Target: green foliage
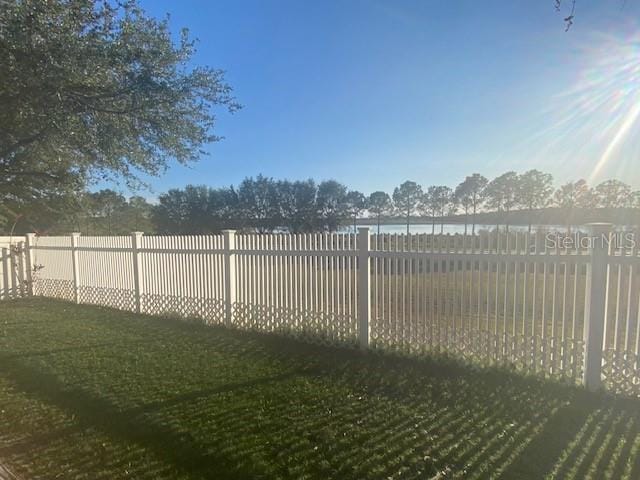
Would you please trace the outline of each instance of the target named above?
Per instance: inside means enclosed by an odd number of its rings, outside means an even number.
[[[546,207],[550,203],[553,192],[553,178],[551,174],[545,173],[535,169],[532,169],[518,176],[517,185],[517,200],[519,205],[526,209],[532,210]]]
[[[590,208],[594,206],[594,201],[595,197],[585,180],[583,179],[574,182],[569,182],[560,186],[555,192],[553,198],[554,204],[560,208],[568,209],[579,208]]]
[[[485,190],[487,207],[493,210],[500,212],[509,213],[518,203],[519,180],[516,172],[510,171],[497,177],[487,184]]]
[[[278,190],[278,184],[273,179],[258,175],[256,179],[251,178],[247,178],[242,181],[238,188],[238,194],[240,210],[239,213],[239,219],[243,222],[243,226],[250,226],[256,229],[259,233],[270,232],[277,228],[281,217]]]
[[[120,194],[110,189],[106,189],[95,193],[87,194],[89,218],[100,219],[104,221],[108,235],[112,235],[114,230],[114,218],[116,214],[123,211],[127,205],[126,199]]]
[[[517,181],[517,205],[529,211],[529,232],[532,224],[531,214],[534,210],[543,208],[549,205],[551,201],[551,196],[554,190],[552,185],[553,179],[552,175],[535,169],[532,169],[518,176]]]
[[[62,192],[58,193],[50,191],[38,198],[6,198],[0,201],[0,235],[7,235],[11,233],[22,234],[30,232],[38,232],[45,234],[56,231],[57,226],[68,222],[81,207],[82,194],[72,196]]]
[[[63,196],[56,201],[53,198],[47,208],[40,207],[39,202],[32,204],[29,209],[23,207],[12,223],[6,222],[4,228],[0,222],[0,233],[9,233],[13,228],[13,233],[20,234],[35,232],[42,235],[67,234],[71,232],[80,232],[85,235],[127,235],[134,231],[144,231],[152,234],[155,230],[151,217],[152,206],[145,198],[138,196],[132,196],[127,200],[122,194],[109,189],[105,189],[95,192],[85,192],[73,197]]]
[[[452,190],[446,186],[429,186],[421,201],[422,208],[432,216],[432,233],[435,229],[435,222],[437,217],[444,217],[445,214],[449,214],[447,208],[456,203]],[[443,222],[441,222],[441,230],[442,226]]]
[[[456,187],[454,194],[458,202],[463,208],[465,215],[465,231],[466,233],[467,219],[470,209],[473,215],[472,224],[472,232],[475,233],[475,220],[478,209],[480,208],[486,197],[485,191],[488,181],[485,177],[478,173],[475,173],[470,176],[467,176],[463,182]]]
[[[152,206],[144,197],[138,196],[133,196],[129,198],[128,204],[124,211],[125,223],[131,233],[134,231],[143,232],[154,233],[155,231],[152,220]]]
[[[127,235],[134,231],[144,231],[148,233],[155,233],[151,219],[152,206],[143,197],[133,196],[127,200],[122,194],[109,189],[105,189],[95,192],[85,193],[80,200],[80,208],[71,215],[69,220],[56,226],[54,231],[66,234],[70,231],[75,231],[87,235]]]
[[[280,209],[280,224],[288,229],[293,233],[302,233],[311,232],[315,230],[318,224],[316,203],[317,187],[314,181],[310,179],[303,181],[296,181],[292,182],[285,180],[278,182],[278,186]]]
[[[610,211],[614,209],[640,209],[640,192],[633,192],[630,186],[616,179],[603,181],[594,188],[590,187],[583,178],[575,182],[569,182],[559,187],[553,195],[553,204],[567,212],[566,223],[570,227],[576,210],[591,211],[602,209]],[[638,221],[632,217],[638,217],[628,211],[625,215],[629,223]]]
[[[595,187],[595,192],[598,197],[600,205],[605,208],[618,208],[630,206],[631,200],[631,190],[630,186],[618,180],[613,179],[602,182]]]
[[[140,172],[154,175],[163,171],[170,159],[184,164],[199,158],[203,144],[219,140],[212,130],[215,124],[214,107],[220,106],[232,111],[238,108],[220,70],[190,66],[195,50],[186,30],[182,31],[179,42],[174,43],[166,21],[149,18],[134,1],[114,2],[91,0],[5,0],[0,9],[0,156],[0,203],[12,203],[20,211],[36,203],[46,208],[48,198],[77,194],[91,179],[119,177],[133,183]]]
[[[216,233],[225,228],[236,228],[238,224],[237,216],[239,211],[239,200],[236,192],[232,187],[215,189],[204,186],[194,186],[190,185],[183,189],[173,189],[164,194],[160,195],[158,204],[153,207],[152,216],[155,227],[159,233],[172,234],[205,234]]]
[[[317,208],[319,224],[323,230],[336,231],[340,225],[342,225],[348,217],[347,200],[347,187],[334,180],[322,181],[318,186],[317,199]]]
[[[270,232],[280,229],[285,229],[294,233],[301,233],[322,230],[335,231],[349,219],[349,215],[354,213],[356,206],[363,208],[364,202],[351,203],[357,198],[363,201],[364,195],[352,191],[348,196],[345,186],[335,181],[324,181],[317,186],[312,180],[298,181],[276,180],[260,175],[255,178],[249,177],[243,180],[236,191],[232,188],[213,189],[205,186],[187,186],[184,190],[173,189],[159,197],[159,204],[153,208],[153,219],[158,231],[164,233],[180,233],[184,234],[207,233],[214,233],[226,228],[235,228],[260,232]]]
[[[423,194],[421,186],[412,181],[405,181],[404,183],[394,189],[393,196],[393,200],[397,210],[405,218],[407,227],[407,233],[409,230],[410,217],[415,213],[422,200]]]
[[[375,191],[370,194],[367,201],[367,207],[370,212],[378,216],[391,213],[393,209],[393,204],[390,197],[386,192],[380,191]]]
[[[372,192],[367,200],[367,210],[376,217],[377,223],[377,230],[380,234],[380,224],[381,216],[391,214],[393,210],[393,204],[391,198],[386,192],[380,191]]]
[[[346,210],[348,215],[353,219],[354,231],[355,233],[357,226],[357,221],[358,217],[362,211],[364,211],[367,206],[367,199],[363,193],[356,191],[349,191],[345,198]]]

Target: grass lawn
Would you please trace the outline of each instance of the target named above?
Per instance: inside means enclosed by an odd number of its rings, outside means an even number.
[[[42,299],[30,299],[0,303],[0,461],[27,478],[96,479],[160,479],[289,478],[293,479],[498,478],[528,479],[555,478],[640,478],[640,402],[583,393],[576,389],[493,370],[478,370],[434,360],[413,360],[303,344],[291,340]]]

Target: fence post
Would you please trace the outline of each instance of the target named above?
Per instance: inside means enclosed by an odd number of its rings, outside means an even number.
[[[16,283],[18,287],[16,294],[21,298],[26,297],[25,272],[25,265],[26,261],[25,250],[25,242],[19,242],[16,247],[14,251],[14,263]]]
[[[233,321],[233,307],[236,300],[236,268],[235,255],[234,251],[236,247],[235,230],[223,230],[224,250],[225,280],[225,326],[231,326]]]
[[[80,303],[79,278],[79,273],[78,250],[78,241],[81,234],[77,232],[71,234],[72,259],[73,277],[74,293],[75,303],[78,304]]]
[[[134,277],[135,299],[135,305],[136,313],[142,313],[142,308],[143,280],[141,276],[142,268],[141,259],[139,251],[142,240],[143,232],[131,232],[132,244],[133,270]]]
[[[7,299],[10,298],[10,266],[9,249],[3,247],[1,250],[2,257],[3,283],[3,299]]]
[[[587,264],[584,328],[583,334],[585,352],[584,371],[583,381],[586,388],[591,391],[598,390],[601,386],[602,359],[607,290],[608,286],[608,277],[607,273],[609,244],[611,228],[611,224],[595,223],[588,225],[590,232],[590,260]]]
[[[34,278],[33,274],[34,270],[34,266],[32,250],[34,246],[35,233],[29,233],[26,235],[25,252],[27,266],[26,270],[27,282],[27,289],[28,296],[34,296]]]
[[[369,227],[359,227],[357,243],[358,251],[358,276],[357,280],[358,302],[358,341],[360,348],[365,349],[369,348],[370,338],[370,315],[371,303],[370,280],[370,263],[369,259],[370,245],[370,240]]]
[[[18,262],[16,248],[18,245],[14,244],[9,246],[9,273],[11,285],[11,294],[12,298],[20,298],[20,289],[21,287],[18,274]]]

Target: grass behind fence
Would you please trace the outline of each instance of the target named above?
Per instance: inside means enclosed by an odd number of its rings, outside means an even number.
[[[0,311],[0,459],[30,478],[113,479],[192,479],[257,478],[270,479],[531,478],[638,478],[640,474],[640,407],[635,400],[615,400],[550,383],[491,370],[477,370],[433,360],[410,360],[307,345],[280,338],[40,299],[4,302]]]

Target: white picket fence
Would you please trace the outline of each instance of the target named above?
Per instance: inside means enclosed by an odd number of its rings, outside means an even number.
[[[30,294],[29,282],[30,274],[26,252],[26,244],[24,241],[7,243],[0,247],[0,300],[24,297]]]
[[[0,249],[4,248],[8,248],[13,245],[16,245],[20,243],[25,241],[25,237],[23,236],[0,236]]]
[[[636,246],[608,246],[599,241],[586,246],[549,248],[541,234],[419,235],[371,235],[366,227],[357,234],[237,234],[232,231],[206,236],[146,236],[141,233],[118,237],[38,237],[29,234],[23,247],[2,250],[2,299],[33,294],[157,315],[174,315],[247,329],[284,333],[319,341],[416,354],[446,354],[485,365],[504,365],[528,372],[635,396],[640,395],[640,258]]]

